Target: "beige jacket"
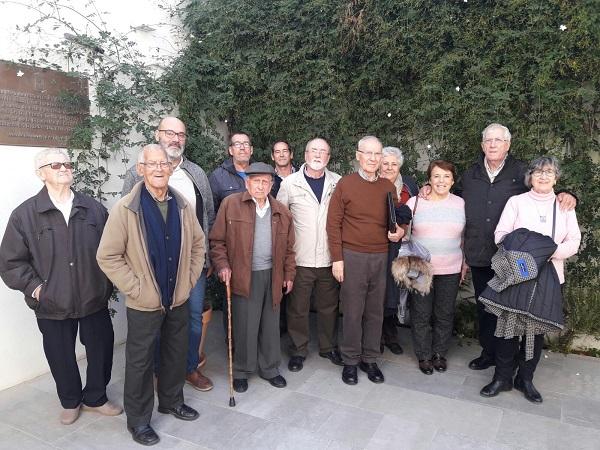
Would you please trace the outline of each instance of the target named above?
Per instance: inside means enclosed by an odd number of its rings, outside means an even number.
[[[159,286],[155,278],[148,252],[140,200],[143,180],[135,185],[131,192],[119,200],[111,209],[97,252],[97,260],[100,267],[107,276],[126,297],[126,307],[143,311],[154,311],[162,309]],[[191,290],[200,276],[204,264],[205,254],[204,234],[192,210],[181,194],[170,188],[170,194],[175,198],[180,211],[181,233],[181,248],[172,308],[185,304]]]
[[[321,203],[316,198],[304,175],[304,164],[299,170],[283,179],[276,199],[289,208],[293,218],[296,239],[295,244],[296,262],[297,266],[318,268],[323,267],[328,267],[332,265],[326,230],[327,214],[331,197],[338,181],[341,177],[337,174],[326,169],[324,186]]]

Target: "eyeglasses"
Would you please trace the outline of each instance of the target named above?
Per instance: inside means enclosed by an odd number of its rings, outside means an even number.
[[[484,144],[489,145],[493,143],[498,145],[508,141],[506,139],[494,138],[487,138],[489,139],[484,139],[483,142]]]
[[[358,152],[363,154],[366,155],[367,158],[371,159],[371,158],[375,159],[379,159],[382,158],[383,154],[382,152],[366,152],[361,150],[357,150]]]
[[[554,177],[557,173],[552,169],[548,169],[544,170],[535,170],[531,172],[531,175],[537,178],[542,177],[543,175],[550,178],[550,177]]]
[[[161,129],[157,130],[160,132],[164,132],[166,137],[171,138],[176,137],[181,140],[183,140],[187,138],[187,134],[184,132],[175,132],[174,130],[166,129]]]
[[[50,166],[49,167],[54,170],[59,170],[63,165],[66,170],[70,170],[73,169],[73,163],[71,162],[53,162],[51,163],[45,164],[39,167],[38,169],[39,169]]]
[[[140,163],[140,164],[145,166],[150,169],[153,170],[157,169],[159,167],[162,169],[164,169],[172,166],[172,163],[167,161],[163,161],[159,162],[152,161],[150,162],[146,162]]]
[[[328,154],[329,152],[329,150],[323,149],[311,148],[307,150],[310,153],[317,155],[321,155]]]
[[[237,149],[239,149],[243,147],[245,148],[249,148],[251,147],[251,143],[249,141],[245,141],[243,142],[233,142],[231,143],[231,147],[233,147]]]

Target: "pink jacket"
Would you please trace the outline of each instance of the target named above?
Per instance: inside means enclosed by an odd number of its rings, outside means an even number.
[[[514,196],[509,199],[503,211],[495,231],[495,242],[499,243],[505,235],[521,227],[548,236],[552,236],[553,205],[556,197],[554,193],[541,194],[531,191]],[[561,284],[564,283],[564,260],[577,253],[581,239],[581,235],[576,216],[575,211],[561,211],[557,204],[556,211],[556,220],[554,241],[559,245],[551,259],[555,267]]]

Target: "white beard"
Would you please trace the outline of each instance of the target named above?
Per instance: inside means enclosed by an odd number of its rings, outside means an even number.
[[[325,168],[325,164],[322,162],[318,162],[312,161],[309,163],[306,164],[313,170],[316,171],[320,171],[324,169]]]

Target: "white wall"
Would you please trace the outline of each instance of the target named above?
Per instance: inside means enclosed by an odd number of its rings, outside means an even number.
[[[26,305],[20,292],[10,290],[0,280],[0,300],[2,307],[0,318],[0,390],[10,387],[49,371],[43,352],[40,333],[37,326],[34,314]],[[157,6],[159,2],[150,0],[98,0],[95,5],[106,14],[102,16],[108,31],[125,34],[137,43],[157,72],[177,54],[180,42],[167,11]],[[33,34],[25,34],[16,30],[15,25],[22,26],[39,18],[39,13],[25,5],[35,6],[38,2],[31,0],[20,2],[5,2],[0,0],[0,59],[17,62],[19,58],[28,58],[30,46],[40,46],[46,42],[52,43],[61,41],[65,32],[71,32],[62,26],[54,30],[51,23],[46,23],[40,31]],[[0,158],[3,168],[0,186],[0,237],[4,234],[7,221],[13,209],[40,189],[42,185],[33,170],[33,158],[39,148],[0,145]],[[109,162],[110,180],[105,187],[105,191],[120,191],[122,183],[119,177],[126,168],[119,158]],[[123,301],[112,306],[118,311],[113,321],[116,344],[126,339],[126,321]],[[89,0],[70,0],[63,3],[85,15],[92,11]],[[65,10],[66,18],[82,31],[89,30],[89,25],[77,14]],[[155,31],[136,31],[131,28],[149,24]],[[65,62],[58,59],[52,60],[67,70]],[[160,2],[161,5],[176,4],[175,0]],[[78,355],[83,356],[82,345],[78,344]],[[116,199],[108,200],[106,207],[110,207]],[[93,99],[93,85],[90,90]],[[98,24],[102,21],[94,19]]]

